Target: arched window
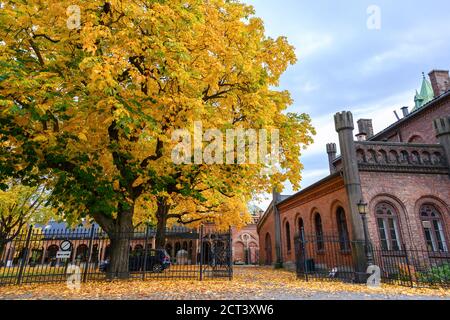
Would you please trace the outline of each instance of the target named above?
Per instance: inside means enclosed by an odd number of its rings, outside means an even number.
[[[290,230],[290,226],[289,222],[286,222],[285,226],[286,238],[286,247],[288,252],[292,251],[291,250],[291,241]]]
[[[76,252],[76,259],[78,259],[82,262],[86,262],[88,258],[88,246],[84,244],[82,244],[78,246]]]
[[[56,245],[50,245],[47,249],[47,251],[46,256],[47,254],[46,262],[53,262],[51,261],[56,260],[57,253],[59,249],[60,248]]]
[[[344,209],[341,207],[339,207],[336,214],[338,231],[339,238],[340,248],[343,251],[349,251],[350,249],[349,233],[348,232],[346,218]]]
[[[432,205],[423,205],[420,209],[420,215],[424,232],[428,250],[434,252],[448,252],[448,249],[445,237],[445,234],[442,221],[441,216],[437,209]]]
[[[317,250],[319,251],[323,251],[324,249],[323,234],[323,230],[321,217],[319,213],[316,213],[314,219],[315,228],[317,243]]]
[[[180,251],[181,249],[181,244],[180,242],[176,242],[175,244],[175,248],[174,255],[176,256],[179,250]]]
[[[424,143],[424,139],[421,136],[417,135],[413,135],[413,136],[409,138],[408,143]]]
[[[265,244],[266,262],[265,260],[266,265],[271,265],[272,263],[272,248],[271,237],[269,233],[267,233],[265,237]]]
[[[375,207],[375,211],[377,220],[377,224],[382,250],[390,250],[397,251],[401,249],[401,242],[397,216],[396,212],[393,206],[385,202],[381,202]]]
[[[304,234],[304,222],[302,218],[299,218],[298,221],[298,234],[301,238],[302,239],[303,239],[305,235]],[[303,231],[303,235],[302,233]]]

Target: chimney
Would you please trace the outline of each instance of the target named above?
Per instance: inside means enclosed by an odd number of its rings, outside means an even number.
[[[362,132],[363,133],[358,133],[356,136],[358,141],[366,141],[367,139],[367,134]]]
[[[398,122],[400,119],[400,117],[398,115],[396,110],[393,111],[393,112]]]
[[[409,109],[408,111],[409,107],[407,106],[405,106],[401,108],[402,112],[404,117],[407,117],[409,114]]]
[[[429,75],[431,83],[434,93],[435,97],[439,96],[444,93],[450,89],[449,84],[450,83],[449,72],[448,70],[434,70],[429,73]]]
[[[330,143],[326,145],[326,149],[328,156],[330,172],[330,174],[332,174],[336,172],[336,169],[333,163],[336,158],[337,150],[336,144],[334,143]]]
[[[369,139],[374,135],[372,121],[371,119],[360,119],[357,121],[359,132],[357,136],[357,137],[361,135],[365,135],[365,139]]]

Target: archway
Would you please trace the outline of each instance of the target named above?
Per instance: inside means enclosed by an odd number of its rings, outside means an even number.
[[[56,256],[59,249],[60,248],[56,245],[50,245],[47,249],[47,256],[45,260],[46,263],[52,263],[52,264],[56,262]]]
[[[245,247],[243,243],[242,242],[238,242],[235,244],[234,257],[234,262],[237,263],[246,263],[245,254]]]
[[[84,244],[82,244],[78,246],[76,252],[76,259],[80,261],[81,262],[86,262],[88,258],[88,246]]]
[[[271,265],[272,263],[272,246],[271,237],[269,233],[267,233],[265,239],[265,264],[267,265]]]

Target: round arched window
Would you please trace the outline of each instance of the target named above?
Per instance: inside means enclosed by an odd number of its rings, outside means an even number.
[[[381,244],[382,250],[390,250],[397,251],[401,249],[401,243],[400,234],[397,215],[396,211],[392,205],[385,202],[383,202],[378,204],[375,208],[375,214],[377,221],[378,232]]]
[[[432,205],[427,204],[420,207],[420,217],[421,219],[428,250],[434,252],[448,252],[448,247],[446,242],[445,235],[442,218],[440,214],[436,208]]]
[[[324,249],[324,239],[323,230],[322,221],[321,217],[319,213],[316,213],[314,219],[315,228],[316,236],[317,250],[319,251],[323,251]]]
[[[290,230],[290,226],[289,222],[286,222],[285,227],[286,244],[287,251],[290,252],[291,250],[291,239]]]

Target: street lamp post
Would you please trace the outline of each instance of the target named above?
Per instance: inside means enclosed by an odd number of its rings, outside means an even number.
[[[374,261],[373,262],[373,257],[371,247],[369,236],[367,221],[367,203],[366,203],[361,199],[359,203],[357,204],[359,213],[360,213],[363,224],[364,237],[365,241],[365,252],[368,266],[373,265]]]

